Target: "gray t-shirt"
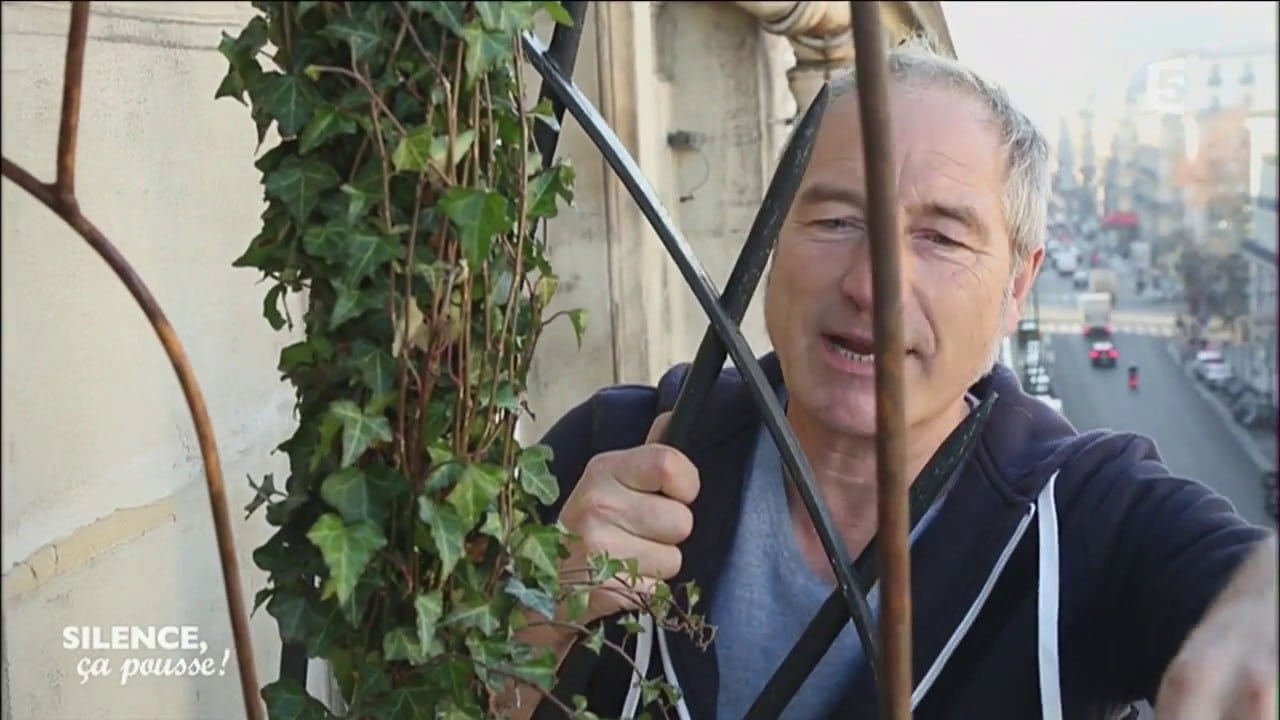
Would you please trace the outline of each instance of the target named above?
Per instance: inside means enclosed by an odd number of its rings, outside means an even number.
[[[781,458],[769,433],[762,425],[746,477],[740,521],[708,621],[717,627],[714,645],[719,669],[718,718],[734,720],[743,716],[835,586],[813,573],[797,544],[788,512]],[[848,624],[784,711],[779,720],[825,720],[840,701],[854,675],[865,662],[859,638],[852,625]],[[943,504],[940,500],[928,511],[912,534],[912,541],[926,528]],[[878,613],[878,582],[867,595],[873,613]]]

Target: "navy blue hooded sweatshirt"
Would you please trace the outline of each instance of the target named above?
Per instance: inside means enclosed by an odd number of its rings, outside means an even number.
[[[1044,403],[1023,393],[1012,371],[1000,365],[971,389],[979,401],[998,394],[985,424],[939,514],[912,547],[914,718],[964,720],[1045,717],[1042,707],[1060,707],[1063,719],[1112,718],[1134,701],[1152,700],[1166,665],[1235,569],[1268,531],[1241,520],[1227,501],[1199,483],[1171,476],[1149,438],[1104,430],[1080,433]],[[716,382],[686,454],[700,471],[701,492],[692,505],[693,533],[682,546],[684,565],[672,585],[695,580],[703,596],[695,612],[710,608],[736,529],[744,479],[762,418],[737,370],[725,369]],[[655,415],[672,407],[687,365],[666,372],[658,386],[623,385],[603,389],[562,417],[542,440],[554,450],[553,471],[560,481],[561,497],[544,515],[553,520],[593,455],[642,444]],[[683,633],[667,632],[661,656],[669,662],[693,720],[712,720],[716,715],[718,675],[714,648],[700,649]],[[588,679],[585,686],[568,689],[586,695],[590,711],[617,718],[629,687],[631,662],[606,649],[586,662],[580,653],[565,665]],[[851,678],[843,702],[830,720],[877,717],[875,684],[868,669]],[[776,355],[760,359],[773,386],[783,383]],[[650,677],[664,674],[658,651],[651,652]],[[610,627],[611,637],[622,640],[621,630]]]

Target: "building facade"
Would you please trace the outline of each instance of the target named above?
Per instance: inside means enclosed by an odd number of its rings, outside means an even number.
[[[1249,350],[1245,355],[1245,366],[1237,369],[1237,373],[1248,380],[1260,392],[1270,394],[1273,402],[1280,404],[1280,379],[1277,375],[1277,312],[1278,295],[1277,255],[1280,250],[1280,238],[1277,234],[1277,156],[1272,154],[1261,162],[1259,191],[1254,200],[1253,221],[1254,237],[1243,244],[1242,251],[1250,266],[1248,337]]]

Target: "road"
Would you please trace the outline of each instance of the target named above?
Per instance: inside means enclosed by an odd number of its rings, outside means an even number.
[[[1265,515],[1258,468],[1241,449],[1237,441],[1166,349],[1166,340],[1157,337],[1117,334],[1113,340],[1121,355],[1117,369],[1091,368],[1084,339],[1078,335],[1053,335],[1051,339],[1055,361],[1051,376],[1056,394],[1063,400],[1063,412],[1079,430],[1105,428],[1138,432],[1153,439],[1167,466],[1177,475],[1199,480],[1227,498],[1248,521],[1273,528],[1276,523]],[[1127,389],[1125,366],[1135,364],[1140,367],[1141,388],[1135,392]]]

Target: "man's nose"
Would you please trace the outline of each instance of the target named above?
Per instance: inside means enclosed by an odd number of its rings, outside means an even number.
[[[872,271],[871,246],[873,241],[867,236],[857,242],[850,243],[847,265],[842,280],[842,291],[855,305],[861,311],[871,312],[874,302]],[[909,241],[904,230],[898,230],[894,236],[899,248],[899,263],[901,274],[901,286],[904,297],[911,286],[912,268],[912,257],[909,251]]]

